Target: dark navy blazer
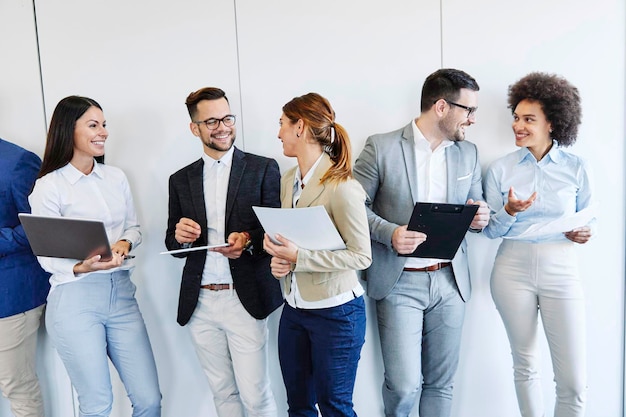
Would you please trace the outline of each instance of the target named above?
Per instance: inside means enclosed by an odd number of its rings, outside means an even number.
[[[27,311],[41,305],[45,302],[49,289],[49,274],[42,269],[32,252],[24,231],[18,219],[18,212],[30,212],[28,198],[42,162],[37,155],[9,142],[0,139],[0,319]]]
[[[280,207],[280,171],[275,160],[243,152],[235,147],[233,157],[227,193],[225,217],[225,239],[232,232],[250,232],[252,243],[252,252],[244,251],[239,259],[229,259],[232,278],[239,298],[243,306],[250,315],[257,319],[263,319],[282,304],[283,300],[279,281],[272,276],[269,266],[270,257],[263,249],[263,238],[264,232],[251,206]],[[183,246],[175,240],[175,227],[181,217],[187,217],[197,222],[203,230],[200,237],[193,246],[207,246],[207,222],[203,186],[203,169],[204,161],[200,159],[175,173],[169,179],[169,212],[165,243],[168,250],[179,249]],[[177,320],[180,325],[185,325],[191,317],[197,305],[207,251],[193,251],[173,256],[186,257],[181,284]]]

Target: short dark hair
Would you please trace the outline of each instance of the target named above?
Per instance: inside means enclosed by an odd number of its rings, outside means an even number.
[[[194,92],[190,93],[186,99],[185,103],[190,116],[193,121],[197,113],[197,105],[200,101],[205,100],[217,100],[223,98],[228,102],[225,92],[219,88],[213,87],[204,87]]]
[[[102,107],[96,101],[91,98],[73,95],[62,99],[57,105],[53,113],[48,131],[45,150],[41,168],[38,175],[39,178],[55,170],[64,166],[71,161],[73,156],[74,144],[74,138],[76,122],[90,107],[96,107],[102,111]],[[104,157],[96,157],[97,162],[104,163]]]
[[[520,101],[527,100],[539,103],[552,129],[551,136],[561,146],[565,147],[573,145],[577,138],[578,128],[582,120],[582,114],[580,97],[578,89],[564,78],[558,75],[539,72],[533,72],[522,78],[508,88],[508,107],[513,113]]]
[[[442,98],[451,101],[456,101],[460,94],[460,90],[465,88],[474,91],[479,91],[479,86],[475,79],[465,72],[457,69],[445,68],[447,69],[441,69],[429,75],[426,79],[422,87],[421,104],[421,111],[424,112],[431,108],[436,101]]]

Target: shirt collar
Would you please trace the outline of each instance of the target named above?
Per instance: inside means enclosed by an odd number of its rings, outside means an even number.
[[[94,159],[94,166],[91,172],[87,175],[82,172],[75,167],[71,163],[67,163],[66,165],[59,169],[59,171],[72,185],[78,182],[81,178],[89,176],[94,175],[100,178],[104,178],[104,172],[101,166]]]
[[[560,149],[556,140],[553,140],[553,144],[550,150],[542,160],[547,158],[557,164],[561,162],[563,157],[561,149]],[[523,147],[519,149],[519,159],[518,164],[527,159],[528,159],[534,162],[537,162],[535,158],[527,147]]]
[[[299,166],[297,166],[295,174],[294,183],[303,187],[310,181],[314,173],[321,161],[324,155],[324,151],[312,166],[307,173],[305,177],[301,179],[301,172]]]
[[[217,163],[223,163],[225,167],[229,167],[232,165],[232,161],[234,152],[234,145],[218,160],[212,158],[205,153],[202,154],[202,158],[204,162],[206,168],[210,168]]]
[[[419,149],[430,149],[430,143],[423,134],[417,125],[414,119],[411,123],[414,138],[415,146]],[[443,149],[450,146],[454,144],[454,142],[448,139],[444,139],[440,145],[432,152],[434,152],[440,149]]]

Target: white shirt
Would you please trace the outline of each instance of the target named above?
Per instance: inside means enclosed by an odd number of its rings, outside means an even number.
[[[93,162],[95,167],[90,174],[86,175],[69,163],[37,180],[29,199],[33,214],[47,216],[56,216],[94,219],[103,221],[107,235],[111,244],[123,239],[131,240],[133,249],[141,243],[142,238],[130,188],[125,174],[118,168]],[[79,260],[45,257],[38,257],[39,262],[46,271],[52,274],[50,281],[53,290],[58,285],[78,280],[89,274],[74,274],[73,267]],[[133,260],[125,260],[120,267],[91,273],[108,273],[119,270],[132,270],[134,266]]]
[[[338,306],[350,301],[364,294],[364,290],[358,282],[356,287],[351,290],[326,299],[312,302],[304,300],[301,295],[297,286],[296,273],[292,272],[287,279],[291,279],[291,292],[285,295],[285,299],[290,306],[294,308],[307,309],[318,309]],[[301,179],[301,173],[299,167],[296,168],[294,179],[293,207],[295,207],[302,193],[303,189],[310,180],[314,172],[322,159],[323,155],[322,153],[318,159],[309,170],[305,177]]]
[[[218,160],[214,159],[203,153],[202,158],[204,162],[203,173],[203,188],[208,230],[207,245],[225,243],[225,215],[228,186],[234,151],[234,146],[231,149]],[[204,267],[201,283],[203,285],[215,283],[233,283],[230,271],[230,265],[227,257],[217,252],[208,251]]]
[[[445,149],[454,143],[446,139],[433,150],[431,150],[430,143],[419,129],[414,120],[412,124],[415,146],[415,150],[417,171],[415,174],[417,178],[418,202],[432,202],[443,203],[447,202],[447,163],[445,155]],[[441,262],[448,262],[449,260],[426,258],[408,258],[404,267],[417,268],[423,268]]]

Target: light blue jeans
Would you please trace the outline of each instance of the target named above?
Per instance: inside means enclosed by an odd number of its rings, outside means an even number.
[[[134,295],[135,287],[129,277],[128,271],[117,271],[107,274],[90,274],[77,281],[61,285],[53,289],[48,298],[48,306],[46,312],[46,324],[48,333],[64,364],[73,385],[78,395],[80,417],[108,417],[111,411],[113,399],[108,360],[112,362],[124,384],[133,407],[133,417],[157,417],[161,415],[161,399],[155,362],[146,329]]]
[[[453,383],[459,360],[459,352],[465,309],[465,305],[459,294],[451,267],[446,267],[440,270],[432,272],[403,272],[398,282],[388,296],[376,303],[381,346],[385,373],[383,388],[383,399],[386,417],[408,417],[421,390],[419,407],[420,417],[448,417],[451,411]]]

